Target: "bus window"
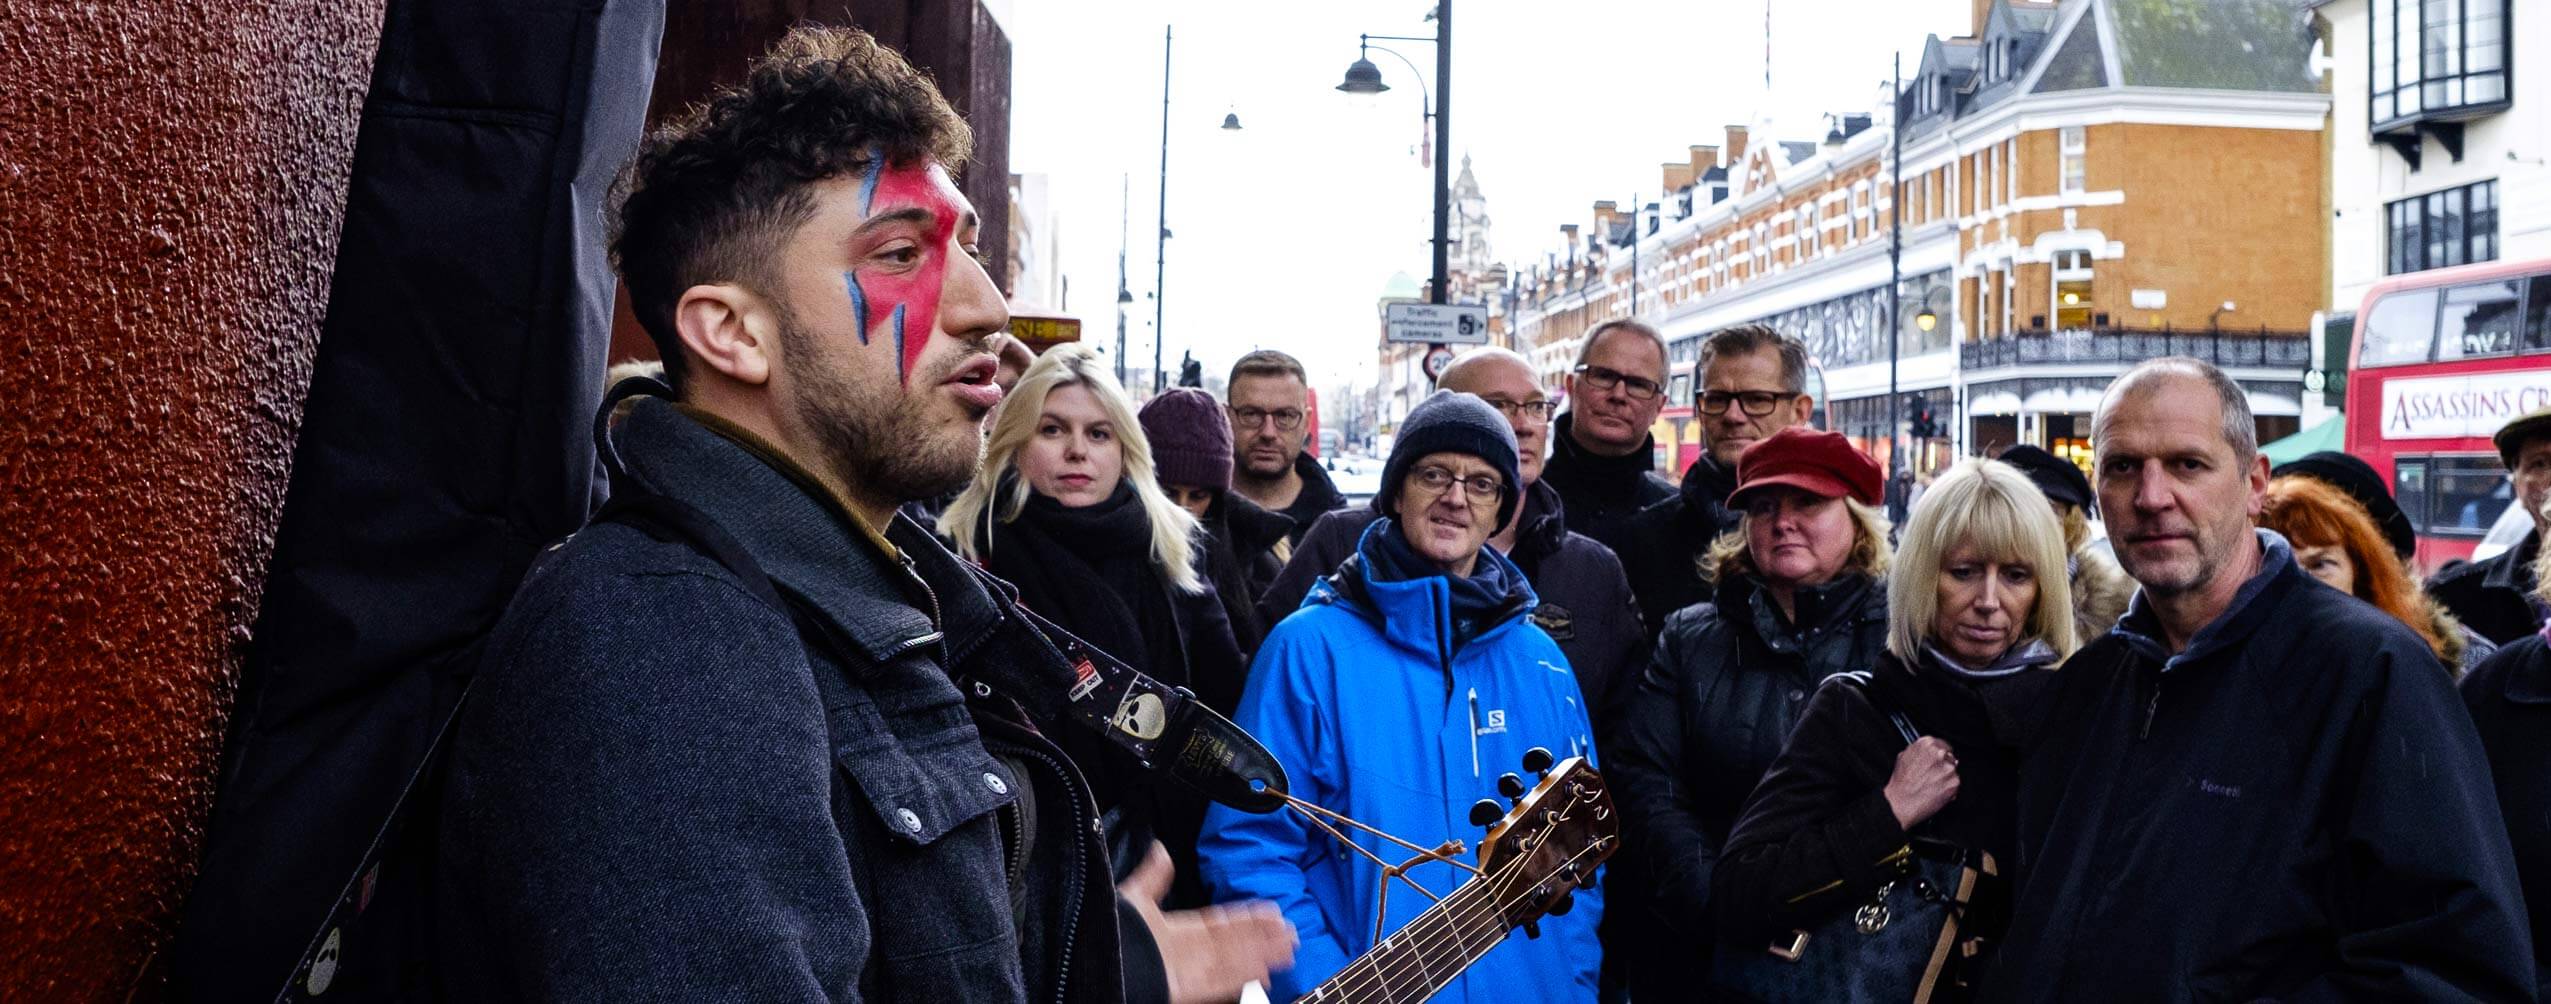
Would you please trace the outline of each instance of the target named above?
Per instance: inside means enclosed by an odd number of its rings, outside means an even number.
[[[2440,321],[2439,359],[2446,360],[2505,354],[2514,351],[2521,303],[2517,279],[2470,283],[2445,290]]]
[[[2358,365],[2364,367],[2424,362],[2429,359],[2436,332],[2437,291],[2427,289],[2401,292],[2379,299],[2366,315]]]
[[[2394,493],[2396,501],[2421,535],[2428,532],[2427,506],[2429,458],[2402,456],[2395,459]]]
[[[2527,351],[2551,350],[2551,276],[2537,276],[2528,283],[2529,292],[2525,323],[2523,345]]]
[[[2486,456],[2440,456],[2429,458],[2433,466],[2428,472],[2427,487],[2421,498],[2425,508],[2422,530],[2435,536],[2476,538],[2485,534],[2513,501],[2513,489],[2498,458]]]

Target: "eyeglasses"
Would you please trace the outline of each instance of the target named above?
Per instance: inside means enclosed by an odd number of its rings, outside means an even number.
[[[1253,407],[1226,407],[1234,426],[1243,430],[1253,430],[1261,427],[1267,419],[1272,418],[1280,431],[1297,431],[1302,426],[1306,416],[1302,409],[1292,408],[1270,410]]]
[[[1429,465],[1416,468],[1410,476],[1422,489],[1430,493],[1443,494],[1456,484],[1461,486],[1472,506],[1498,501],[1502,494],[1502,484],[1499,479],[1486,475],[1477,475],[1466,478],[1456,476],[1451,470],[1438,466]]]
[[[1511,421],[1528,418],[1545,421],[1551,418],[1558,408],[1558,403],[1547,399],[1521,402],[1515,402],[1498,399],[1488,399],[1487,403],[1496,408]]]
[[[1605,367],[1589,365],[1578,365],[1574,370],[1591,389],[1600,391],[1622,386],[1633,399],[1645,401],[1654,399],[1662,393],[1662,387],[1658,382],[1627,374]]]
[[[1800,395],[1792,392],[1749,391],[1738,392],[1719,391],[1708,391],[1699,396],[1699,409],[1702,413],[1712,415],[1724,414],[1732,403],[1740,405],[1745,415],[1759,417],[1771,414],[1780,403]]]

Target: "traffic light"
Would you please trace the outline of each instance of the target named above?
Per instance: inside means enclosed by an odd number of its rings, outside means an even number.
[[[1908,434],[1914,438],[1921,439],[1934,438],[1941,435],[1942,430],[1926,401],[1917,399],[1907,403],[1907,416]]]

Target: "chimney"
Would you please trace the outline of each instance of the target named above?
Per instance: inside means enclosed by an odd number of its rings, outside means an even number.
[[[1719,148],[1715,146],[1694,145],[1689,148],[1690,163],[1696,178],[1705,174],[1712,167],[1719,166]]]
[[[1674,192],[1694,183],[1698,170],[1689,163],[1665,162],[1662,166],[1662,189],[1667,192]]]
[[[1990,12],[1997,0],[1972,0],[1972,27],[1967,37],[1980,38],[1984,36]]]
[[[1728,125],[1726,129],[1726,149],[1724,163],[1730,167],[1732,174],[1735,166],[1741,164],[1745,155],[1748,139],[1748,128],[1741,125]]]

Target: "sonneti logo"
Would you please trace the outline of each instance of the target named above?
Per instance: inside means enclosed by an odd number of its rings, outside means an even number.
[[[2551,369],[2392,380],[2385,382],[2381,404],[2381,436],[2386,439],[2481,437],[2489,435],[2512,418],[2551,404]]]

